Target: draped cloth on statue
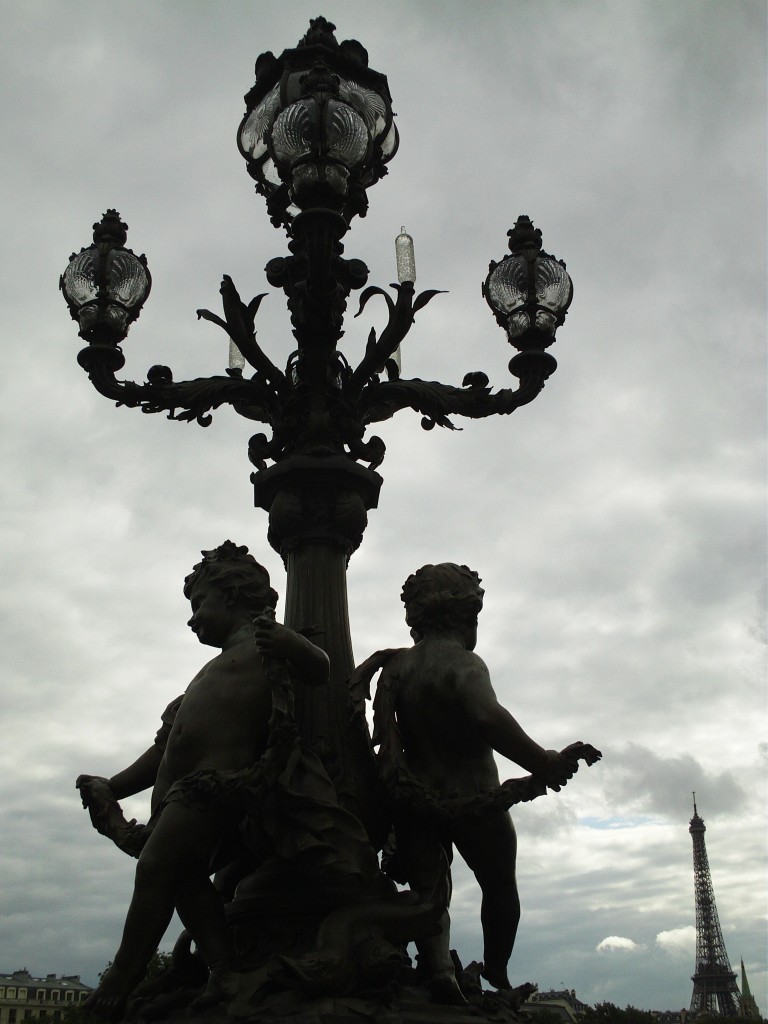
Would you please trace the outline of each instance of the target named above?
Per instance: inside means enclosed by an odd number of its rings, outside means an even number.
[[[100,797],[104,807],[97,828],[136,858],[165,807],[176,801],[205,810],[211,807],[223,812],[239,830],[258,863],[274,858],[291,862],[299,870],[355,879],[367,884],[378,876],[377,856],[359,819],[339,805],[335,788],[319,756],[303,747],[295,721],[293,683],[285,660],[266,655],[262,660],[273,698],[267,745],[262,757],[251,766],[237,770],[203,769],[173,782],[145,826],[127,823],[118,804],[107,788]],[[166,707],[154,743],[163,751],[184,695],[180,695]],[[130,848],[123,836],[130,831]]]

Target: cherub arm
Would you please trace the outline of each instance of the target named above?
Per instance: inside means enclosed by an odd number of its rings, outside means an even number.
[[[154,786],[163,753],[161,748],[154,744],[127,767],[110,778],[86,774],[79,775],[76,781],[76,788],[80,789],[95,781],[102,783],[109,787],[115,799],[119,800],[136,794]]]
[[[100,776],[80,775],[75,783],[78,789],[85,783],[95,779],[108,785],[115,799],[119,800],[136,794],[154,786],[173,722],[184,695],[175,698],[165,709],[161,717],[161,726],[157,733],[153,744],[129,766],[108,779]]]
[[[552,788],[558,789],[577,771],[577,760],[553,750],[545,750],[527,734],[513,716],[498,702],[486,665],[477,655],[469,654],[457,668],[457,690],[467,716],[475,725],[483,739],[496,751],[531,773],[545,780]]]
[[[108,779],[108,783],[116,799],[120,800],[150,788],[154,786],[159,768],[163,755],[163,751],[157,744],[153,744],[129,766]]]
[[[154,744],[128,767],[109,779],[90,775],[80,775],[75,782],[84,807],[88,809],[92,824],[100,833],[108,837],[124,852],[137,858],[148,836],[145,826],[136,824],[136,818],[128,821],[123,813],[118,800],[154,786],[163,752],[161,747]]]
[[[254,634],[260,650],[265,654],[284,658],[289,662],[302,682],[313,686],[327,683],[329,676],[329,660],[327,654],[304,636],[266,616],[259,616],[254,622]]]

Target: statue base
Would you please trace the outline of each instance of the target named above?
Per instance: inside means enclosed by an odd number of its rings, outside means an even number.
[[[467,1002],[463,1005],[446,1005],[434,1001],[416,969],[403,965],[397,980],[379,988],[372,988],[345,995],[318,995],[313,997],[298,989],[288,990],[265,985],[265,976],[261,971],[249,972],[239,976],[237,993],[229,1000],[204,1007],[200,1006],[200,989],[180,990],[129,1006],[126,1021],[163,1021],[172,1024],[265,1024],[361,1024],[364,1020],[371,1024],[515,1024],[532,1019],[522,1005],[536,987],[530,983],[505,991],[483,991],[479,981],[480,964],[473,963],[464,971],[454,952],[456,974]]]

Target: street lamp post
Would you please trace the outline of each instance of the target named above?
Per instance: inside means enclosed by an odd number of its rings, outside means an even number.
[[[94,244],[73,256],[60,281],[64,297],[87,345],[77,356],[98,391],[119,404],[208,427],[213,411],[226,403],[242,416],[266,424],[271,433],[254,433],[248,446],[257,506],[269,511],[269,542],[282,558],[287,569],[286,625],[313,629],[313,639],[328,652],[331,664],[330,690],[307,688],[297,695],[296,715],[303,741],[320,755],[337,789],[340,804],[364,822],[377,847],[382,839],[372,794],[373,766],[364,720],[351,715],[347,681],[354,666],[347,604],[346,565],[363,538],[368,511],[376,506],[382,479],[376,471],[385,456],[384,442],[367,429],[407,407],[421,414],[423,428],[452,427],[451,415],[475,418],[508,414],[537,397],[557,365],[548,350],[571,302],[572,286],[563,264],[541,250],[541,233],[523,216],[509,233],[510,254],[491,266],[482,292],[516,352],[509,365],[518,387],[493,392],[484,372],[467,372],[460,386],[400,377],[397,353],[417,314],[438,292],[416,293],[412,242],[403,229],[397,240],[399,280],[392,293],[367,285],[368,269],[360,259],[344,258],[342,240],[354,215],[365,216],[368,190],[386,173],[386,164],[397,152],[398,139],[386,77],[369,68],[366,50],[356,41],[336,42],[332,23],[317,17],[300,43],[280,56],[261,54],[236,141],[274,225],[288,233],[288,253],[268,261],[267,282],[285,293],[296,345],[284,366],[277,366],[255,339],[254,321],[262,295],[244,303],[228,276],[221,282],[223,316],[201,309],[197,315],[223,328],[252,372],[233,364],[224,375],[177,382],[167,366],[152,366],[143,384],[116,378],[124,363],[121,346],[151,287],[145,259],[125,248],[127,229],[113,209],[94,228]],[[371,332],[362,360],[352,367],[339,347],[346,305],[352,290],[360,291],[360,311],[374,297],[384,297],[388,315],[383,330]]]

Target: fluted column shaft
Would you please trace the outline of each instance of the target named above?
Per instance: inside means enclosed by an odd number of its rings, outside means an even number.
[[[317,688],[296,686],[296,716],[303,742],[319,754],[336,786],[341,804],[358,816],[378,843],[380,839],[376,801],[374,764],[361,721],[352,719],[348,680],[354,665],[349,619],[346,574],[348,559],[360,543],[367,523],[367,510],[376,506],[381,477],[344,456],[295,456],[254,475],[256,503],[270,512],[268,540],[283,559],[287,571],[284,622],[292,628],[309,632],[310,638],[327,652],[330,662],[329,686]]]

